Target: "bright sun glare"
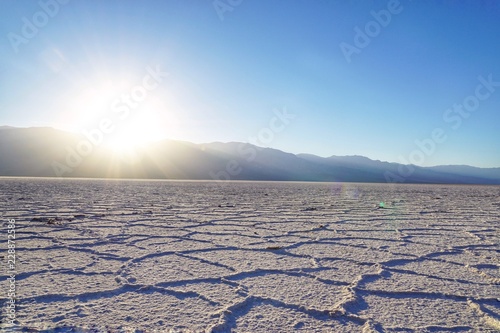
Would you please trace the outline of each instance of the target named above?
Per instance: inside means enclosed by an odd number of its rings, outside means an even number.
[[[128,154],[149,143],[167,138],[169,121],[168,116],[168,110],[164,102],[152,91],[148,91],[146,97],[141,100],[134,100],[130,93],[130,86],[127,82],[123,82],[119,85],[112,85],[109,81],[84,90],[76,100],[73,107],[76,123],[86,131],[97,128],[104,119],[108,120],[111,124],[109,132],[105,134],[103,145],[111,149],[115,154]]]
[[[126,153],[152,142],[160,140],[163,138],[161,129],[159,124],[155,121],[154,112],[146,112],[149,113],[153,113],[153,116],[142,115],[136,119],[131,119],[128,123],[124,123],[116,126],[117,127],[110,136],[107,146],[117,153]]]

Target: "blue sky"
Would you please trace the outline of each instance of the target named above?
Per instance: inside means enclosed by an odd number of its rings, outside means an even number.
[[[400,162],[419,155],[424,159],[412,159],[422,165],[465,164],[486,167],[500,167],[500,82],[500,36],[500,3],[493,1],[314,1],[238,1],[219,0],[217,9],[212,0],[120,1],[43,0],[39,1],[0,0],[0,124],[23,127],[46,126],[78,132],[93,130],[104,117],[113,116],[116,138],[155,140],[166,138],[196,142],[245,141],[270,133],[261,145],[296,153],[307,152],[322,156],[339,155],[361,155],[385,161]],[[127,119],[118,121],[110,109],[113,102],[142,83],[149,70],[159,68],[168,75],[132,111]],[[270,129],[276,110],[284,110],[296,116],[277,132]],[[416,140],[428,143],[437,127],[447,136],[426,152],[416,144]],[[461,114],[446,110],[469,101],[472,111]],[[368,45],[356,44],[356,30],[366,34],[370,34]],[[357,52],[346,57],[340,45],[357,47]],[[25,27],[27,21],[35,27],[36,33]],[[386,20],[377,23],[373,12]],[[481,101],[475,96],[477,89],[483,93]],[[481,82],[490,79],[490,90]]]

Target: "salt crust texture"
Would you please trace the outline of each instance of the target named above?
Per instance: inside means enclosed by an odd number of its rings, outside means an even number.
[[[279,182],[208,182],[18,179],[0,179],[1,216],[4,233],[2,248],[6,249],[8,219],[16,220],[16,249],[17,327],[11,328],[5,325],[6,292],[1,293],[3,331],[17,330],[31,332],[413,332],[500,332],[500,186],[486,186],[293,183]],[[1,291],[8,290],[6,250],[2,262]]]

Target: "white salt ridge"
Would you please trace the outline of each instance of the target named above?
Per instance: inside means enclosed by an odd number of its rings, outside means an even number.
[[[86,180],[1,179],[0,196],[5,204],[1,213],[4,224],[13,217],[17,222],[17,329],[28,332],[427,332],[500,332],[500,186],[468,186],[361,184],[345,184],[342,192],[338,184],[312,183],[112,181]],[[6,275],[0,278],[2,290],[7,290]],[[0,303],[7,301],[3,292]],[[355,198],[347,193],[360,193]]]

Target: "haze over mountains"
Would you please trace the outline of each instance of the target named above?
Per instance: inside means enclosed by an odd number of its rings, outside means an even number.
[[[246,143],[218,143],[196,144],[185,142],[168,140],[155,143],[126,154],[116,154],[101,144],[104,139],[97,137],[87,138],[71,133],[49,128],[17,128],[0,125],[0,176],[61,177],[124,178],[155,179],[234,180],[318,181],[359,182],[441,183],[472,184],[500,184],[500,168],[480,168],[468,166],[448,166],[422,167],[377,161],[360,156],[334,156],[326,158],[308,154],[293,154],[270,148],[262,148]]]

